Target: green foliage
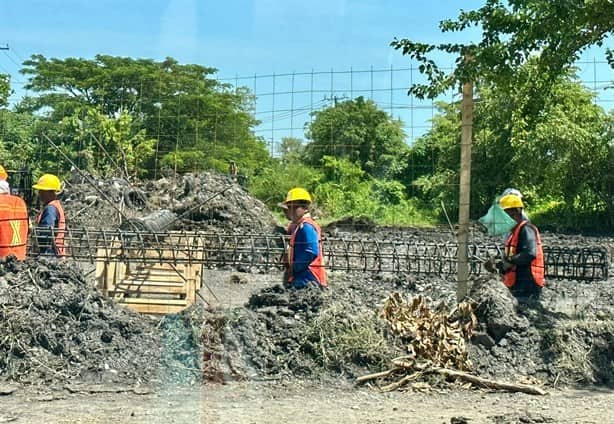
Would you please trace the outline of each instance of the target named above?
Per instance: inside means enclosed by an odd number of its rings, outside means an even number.
[[[72,58],[62,59],[48,59],[36,54],[24,63],[23,73],[29,78],[25,87],[37,96],[24,99],[17,110],[39,114],[48,121],[47,133],[55,138],[60,131],[54,125],[68,116],[81,116],[83,109],[96,109],[101,116],[111,119],[130,116],[131,135],[140,139],[131,141],[130,145],[149,156],[152,145],[150,141],[155,139],[155,152],[160,159],[159,164],[172,162],[172,167],[180,169],[203,169],[213,166],[217,169],[231,159],[236,161],[245,173],[249,173],[269,158],[265,143],[255,136],[252,130],[257,123],[251,114],[254,98],[248,90],[220,83],[212,76],[216,69],[195,65],[181,65],[171,58],[158,62],[148,59],[136,59],[98,55],[92,60]],[[142,168],[135,174],[153,174],[151,167],[157,163],[145,156],[137,165]],[[69,141],[79,137],[66,133],[67,129],[62,128]],[[133,152],[125,152],[128,163]],[[68,149],[74,148],[69,142]],[[57,142],[63,143],[61,136]]]
[[[304,147],[301,140],[297,138],[291,137],[284,137],[281,141],[280,147],[281,159],[282,163],[287,164],[293,164],[301,162],[304,152]]]
[[[311,141],[305,146],[305,155],[307,163],[314,166],[318,165],[324,156],[344,158],[356,163],[367,173],[378,178],[391,178],[404,167],[400,159],[407,148],[404,141],[404,135],[401,122],[394,120],[385,112],[379,109],[373,101],[359,97],[354,100],[341,102],[332,107],[314,113],[314,119],[308,126],[306,135]]]
[[[287,165],[283,165],[279,160],[275,160],[266,166],[258,170],[249,180],[249,189],[251,194],[265,202],[270,209],[274,210],[277,208],[277,204],[285,199],[287,192],[294,187],[305,187],[310,193],[314,193],[314,188],[318,186],[323,177],[322,173],[318,170],[302,164],[294,163]],[[321,199],[316,196],[314,200],[316,205],[321,203]]]
[[[35,137],[37,125],[37,118],[27,113],[17,113],[4,109],[0,109],[0,153],[2,160],[2,164],[5,168],[16,169],[20,168],[31,160],[37,153],[39,149],[37,145]],[[29,163],[30,167],[33,164]]]
[[[11,93],[10,84],[10,79],[8,75],[0,73],[0,107],[4,107],[8,105],[8,99]]]
[[[512,93],[491,85],[481,87],[474,117],[474,138],[472,158],[472,189],[471,208],[473,216],[480,216],[485,212],[492,200],[503,188],[513,186],[521,189],[528,200],[552,199],[567,207],[567,217],[594,214],[601,216],[612,210],[612,179],[611,175],[612,163],[612,114],[606,115],[602,109],[594,104],[592,94],[578,82],[560,77],[554,85],[541,113],[540,122],[534,126],[528,126],[524,117],[514,106],[525,93],[522,88]],[[418,168],[406,174],[405,184],[415,189],[420,200],[432,210],[438,209],[443,200],[449,214],[454,217],[457,213],[459,156],[459,104],[440,105],[441,113],[435,118],[433,128],[412,147],[409,157],[410,168]],[[520,70],[526,76],[533,75],[533,70]],[[531,216],[540,216],[531,209]],[[588,221],[584,220],[577,225],[586,225]]]
[[[537,57],[537,71],[532,82],[533,94],[545,99],[554,80],[579,58],[580,53],[591,45],[601,45],[606,38],[611,35],[614,27],[614,11],[611,0],[516,0],[512,1],[498,0],[487,0],[484,6],[476,10],[461,12],[456,20],[445,20],[439,23],[442,32],[462,32],[475,26],[483,30],[480,42],[431,44],[396,38],[390,45],[419,62],[419,71],[427,76],[428,84],[416,83],[410,88],[410,92],[421,98],[433,98],[460,83],[471,81],[484,81],[508,88],[510,92],[517,84],[517,71],[523,67],[531,57]],[[436,52],[442,52],[452,55],[456,60],[456,65],[449,73],[438,66],[431,56]]]
[[[341,159],[325,156],[323,160],[322,170],[325,176],[324,180],[315,188],[315,196],[322,205],[321,209],[327,219],[341,218],[348,216],[368,216],[379,224],[390,225],[423,225],[432,223],[432,217],[417,208],[415,202],[406,199],[403,185],[397,181],[376,179],[368,175],[356,164],[351,162],[347,159]]]
[[[141,176],[145,173],[145,165],[154,158],[156,140],[146,138],[145,129],[137,130],[133,124],[132,116],[126,113],[122,113],[115,118],[107,117],[97,110],[90,107],[80,107],[73,115],[65,117],[60,123],[60,131],[64,135],[63,143],[66,148],[76,156],[74,160],[80,163],[80,167],[94,174],[109,175],[122,175],[126,177]]]

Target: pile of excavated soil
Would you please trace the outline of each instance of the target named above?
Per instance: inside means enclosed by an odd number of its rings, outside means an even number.
[[[205,379],[219,381],[232,379],[301,378],[324,379],[341,376],[352,379],[362,375],[390,368],[392,359],[407,353],[379,316],[383,302],[393,290],[411,296],[423,295],[434,306],[442,302],[449,310],[455,305],[454,284],[446,280],[421,276],[403,277],[382,274],[371,277],[358,274],[333,273],[328,291],[288,291],[277,285],[254,292],[246,305],[213,312],[204,325],[205,347],[214,345],[205,362]],[[610,281],[590,284],[567,281],[551,283],[544,291],[542,302],[532,306],[520,306],[498,279],[480,278],[473,282],[470,297],[479,323],[469,344],[469,358],[476,374],[504,381],[553,384],[614,385],[614,315],[611,308],[614,287]],[[601,291],[608,295],[588,296],[595,284],[600,284]]]
[[[200,309],[186,311],[180,316],[168,316],[161,320],[136,313],[118,306],[87,283],[81,270],[74,266],[56,261],[43,259],[20,262],[9,259],[0,263],[0,381],[15,381],[37,385],[68,384],[76,382],[129,384],[178,382],[187,383],[199,381],[200,351],[198,341],[203,317]]]
[[[409,297],[421,295],[432,305],[455,306],[454,284],[444,279],[421,276],[404,276],[388,274],[330,273],[330,290],[289,291],[278,285],[271,286],[269,276],[254,273],[251,278],[254,289],[245,303],[225,308],[207,309],[197,304],[179,314],[169,315],[161,320],[137,314],[116,305],[87,283],[80,269],[68,264],[41,259],[22,262],[9,260],[0,264],[0,379],[41,385],[80,382],[135,384],[195,383],[213,381],[305,378],[319,380],[350,379],[390,368],[392,359],[406,354],[406,343],[400,342],[379,315],[385,299],[395,290]],[[614,315],[611,307],[614,297],[613,282],[580,283],[567,281],[553,282],[544,289],[542,303],[530,307],[519,305],[497,279],[480,278],[474,281],[470,295],[478,322],[469,346],[469,356],[476,374],[501,380],[553,384],[614,385]]]
[[[270,233],[275,225],[275,218],[263,203],[249,195],[245,188],[225,176],[213,173],[204,172],[200,174],[187,174],[139,183],[133,185],[122,179],[115,178],[107,180],[96,179],[92,177],[80,178],[67,182],[65,189],[61,196],[69,226],[96,229],[117,229],[127,219],[143,217],[162,209],[169,210],[180,217],[175,226],[182,229],[243,234],[248,233]]]
[[[154,323],[146,317],[119,308],[87,283],[79,269],[58,262],[45,260],[20,262],[10,260],[0,264],[0,333],[0,378],[31,383],[43,383],[60,380],[68,382],[73,380],[123,382],[130,381],[137,383],[148,380],[155,375],[160,356],[159,340]]]
[[[552,282],[544,291],[540,302],[527,305],[519,304],[499,281],[482,278],[475,281],[471,291],[480,328],[473,336],[471,356],[477,373],[484,376],[501,377],[513,380],[535,379],[548,384],[614,385],[614,313],[612,306],[614,288],[611,282],[580,283],[571,281]]]
[[[330,279],[334,289],[322,291],[318,289],[304,290],[288,290],[279,285],[275,285],[255,291],[244,306],[215,310],[206,320],[203,333],[205,356],[211,360],[204,363],[204,379],[219,381],[241,379],[298,378],[324,379],[341,375],[351,379],[373,369],[381,369],[387,366],[389,359],[402,352],[392,341],[392,337],[387,339],[388,329],[378,317],[378,310],[374,306],[383,303],[388,293],[400,284],[393,280],[354,284],[347,282],[337,284],[337,277],[333,274]]]

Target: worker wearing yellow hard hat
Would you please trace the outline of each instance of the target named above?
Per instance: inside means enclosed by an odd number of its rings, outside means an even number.
[[[28,232],[28,224],[29,220],[27,207],[23,199],[12,194],[7,180],[8,176],[4,167],[0,165],[0,258],[5,258],[11,255],[20,260],[24,260],[26,255]]]
[[[290,287],[297,289],[313,287],[326,288],[327,284],[326,274],[324,266],[321,230],[319,226],[312,218],[310,214],[310,209],[312,202],[312,197],[305,188],[296,187],[288,191],[285,199],[282,204],[287,210],[287,216],[292,220],[289,228],[291,232],[290,237],[289,250],[287,254],[288,266],[287,280],[285,283]]]
[[[544,282],[544,262],[542,242],[538,228],[529,221],[523,213],[524,203],[518,194],[506,194],[499,199],[498,204],[516,223],[505,240],[504,251],[504,256],[499,269],[503,276],[503,282],[520,302],[529,302],[539,299]]]
[[[41,254],[61,257],[65,256],[65,249],[64,240],[66,228],[65,214],[62,206],[57,196],[61,192],[62,186],[60,179],[56,175],[50,174],[43,174],[32,187],[38,191],[38,195],[42,208],[37,218],[37,224],[35,232],[35,239]]]

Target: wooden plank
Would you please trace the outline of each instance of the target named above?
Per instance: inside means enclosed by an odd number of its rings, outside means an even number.
[[[143,270],[139,270],[137,271],[130,272],[125,276],[135,277],[139,277],[147,279],[160,279],[164,278],[175,279],[182,279],[192,278],[185,275],[180,274],[174,271],[168,272],[170,271],[164,272],[147,272]]]
[[[189,305],[180,306],[164,305],[142,304],[121,304],[130,309],[140,313],[158,315],[162,315],[174,313],[178,313],[187,308]]]
[[[107,279],[106,276],[106,269],[109,263],[105,261],[100,260],[96,262],[95,275],[96,287],[101,290],[104,290]]]
[[[186,300],[190,306],[192,304],[195,302],[196,295],[196,291],[195,280],[193,279],[189,279],[186,283],[185,287],[186,295]]]
[[[169,286],[133,285],[125,284],[125,282],[120,283],[122,284],[115,285],[114,290],[116,292],[122,292],[126,294],[132,294],[130,293],[141,294],[153,294],[186,295],[187,297],[186,288],[183,286]]]
[[[142,285],[146,285],[160,287],[181,287],[185,286],[185,282],[181,281],[173,281],[175,282],[163,281],[147,280],[139,279],[128,278],[121,281],[122,282],[118,282],[113,286],[129,285],[138,286]]]
[[[135,298],[125,297],[118,303],[127,304],[148,304],[167,305],[182,306],[186,306],[187,304],[186,299],[174,299],[152,298]]]
[[[132,280],[133,281],[149,281],[153,283],[158,283],[162,285],[165,284],[183,284],[186,280],[177,275],[173,276],[152,276],[154,277],[143,275],[134,274],[130,274],[126,276],[120,281]]]

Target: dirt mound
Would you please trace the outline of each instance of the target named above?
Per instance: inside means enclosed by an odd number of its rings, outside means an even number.
[[[67,183],[61,198],[66,211],[68,224],[77,227],[85,227],[99,229],[117,229],[126,218],[131,219],[145,216],[161,209],[167,209],[181,217],[175,226],[187,230],[196,230],[237,233],[267,233],[272,231],[275,224],[275,218],[263,203],[249,195],[244,187],[226,176],[206,172],[199,174],[187,174],[140,183],[130,184],[125,180],[116,178],[105,180],[79,177]]]
[[[287,290],[279,284],[254,292],[244,307],[236,307],[229,310],[219,310],[205,325],[205,346],[213,340],[215,347],[207,356],[212,360],[205,363],[205,378],[214,380],[235,379],[304,378],[326,379],[340,375],[351,378],[363,374],[371,369],[383,369],[391,357],[400,353],[400,349],[386,341],[386,325],[378,317],[378,309],[372,306],[385,299],[385,293],[392,289],[395,283],[390,281],[380,285],[358,280],[355,284],[338,285],[334,290]],[[372,285],[372,296],[365,295],[364,287]],[[331,284],[336,285],[334,274],[331,278]]]
[[[328,224],[323,227],[321,231],[335,234],[340,230],[346,231],[357,232],[372,232],[376,227],[376,223],[368,217],[346,217]]]
[[[408,354],[406,340],[398,337],[381,315],[385,299],[393,292],[402,292],[409,298],[429,299],[438,309],[451,311],[454,307],[454,283],[434,277],[331,273],[330,291],[289,291],[278,285],[254,291],[245,305],[215,311],[208,315],[203,329],[204,371],[206,380],[223,381],[240,379],[305,378],[324,380],[338,378],[351,379],[368,374],[391,369],[392,359]],[[468,370],[480,376],[513,383],[551,384],[611,385],[613,369],[613,316],[607,314],[607,304],[597,301],[588,302],[582,313],[571,315],[560,310],[560,299],[580,287],[556,282],[545,289],[542,302],[529,307],[518,304],[498,279],[483,278],[473,282],[470,296],[478,323],[467,346],[472,367]],[[408,341],[412,343],[424,338],[417,333]]]
[[[187,384],[200,382],[200,366],[202,359],[200,343],[200,331],[204,320],[202,308],[196,306],[176,315],[167,315],[161,320],[136,313],[118,306],[87,283],[81,270],[74,266],[56,261],[42,259],[19,262],[10,259],[0,263],[0,367],[0,379],[32,384],[68,384],[72,382],[138,384],[144,383],[157,384],[176,383]]]
[[[160,355],[159,340],[155,330],[155,323],[145,317],[119,308],[86,283],[82,273],[76,268],[54,261],[36,261],[18,262],[9,260],[0,264],[0,335],[0,379],[31,383],[68,382],[72,380],[139,383],[151,379],[155,374]]]
[[[480,325],[472,338],[471,358],[479,375],[516,380],[535,380],[550,384],[594,384],[612,386],[614,382],[614,358],[613,354],[614,328],[614,317],[603,310],[603,305],[593,303],[582,311],[576,309],[575,314],[558,308],[558,298],[564,290],[569,290],[570,282],[556,283],[561,292],[545,289],[542,301],[527,305],[520,304],[511,297],[507,289],[497,280],[480,279],[474,282],[470,295],[475,301],[475,311]],[[589,290],[591,285],[585,285]]]

